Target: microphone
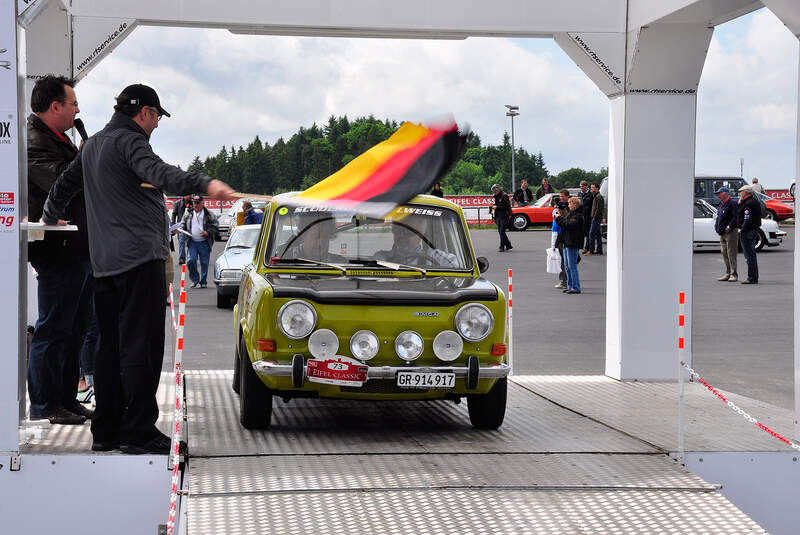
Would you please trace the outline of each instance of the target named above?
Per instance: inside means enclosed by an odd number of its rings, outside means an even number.
[[[74,127],[78,132],[82,140],[85,141],[88,139],[88,135],[82,120],[79,118],[74,119]]]

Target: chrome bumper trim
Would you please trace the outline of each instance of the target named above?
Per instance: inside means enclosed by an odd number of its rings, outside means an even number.
[[[457,378],[466,378],[468,374],[468,367],[464,366],[368,366],[368,379],[394,379],[398,371],[420,371],[453,372]],[[261,360],[252,363],[253,368],[259,375],[272,376],[292,376],[292,365],[277,364]],[[501,364],[497,366],[487,366],[479,368],[479,378],[484,379],[501,378],[509,376],[510,368],[507,364]]]

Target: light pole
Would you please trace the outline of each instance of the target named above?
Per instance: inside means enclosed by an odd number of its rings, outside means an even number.
[[[514,148],[515,144],[514,135],[514,117],[519,115],[519,106],[515,105],[504,105],[508,110],[505,115],[511,117],[512,148],[511,157],[512,163],[511,190],[512,195],[515,190],[515,161]]]

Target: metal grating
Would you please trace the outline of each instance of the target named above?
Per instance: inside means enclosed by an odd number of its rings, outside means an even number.
[[[232,372],[223,370],[187,371],[186,380],[190,453],[192,457],[277,454],[383,453],[525,453],[548,452],[651,453],[658,451],[646,444],[558,407],[514,384],[509,384],[509,396],[505,424],[497,431],[481,431],[471,428],[465,403],[457,405],[450,401],[384,402],[313,399],[296,399],[286,403],[275,397],[271,429],[261,431],[247,431],[240,426],[238,416],[238,398],[231,389]]]
[[[678,401],[679,387],[677,383],[632,381],[618,381],[606,376],[515,376],[512,380],[530,391],[611,427],[637,437],[666,451],[678,451]],[[786,449],[780,442],[756,428],[722,403],[698,383],[687,383],[685,391],[685,451],[778,451]],[[792,436],[794,418],[791,411],[725,391],[724,395],[767,425],[786,436]]]
[[[305,493],[191,498],[189,503],[187,527],[187,535],[248,534],[270,533],[283,535],[330,534],[354,533],[376,535],[423,533],[431,535],[461,533],[495,535],[499,534],[634,535],[660,533],[674,535],[731,535],[766,532],[718,493],[682,491],[594,491],[450,490],[402,491],[380,492]]]
[[[20,451],[29,454],[83,454],[90,453],[92,438],[89,420],[83,426],[64,425],[51,425],[44,438],[38,439],[31,438],[25,443],[20,445]],[[175,376],[171,373],[162,371],[157,396],[160,412],[157,427],[166,434],[170,434],[172,427],[174,414]],[[120,455],[119,451],[106,453],[92,453],[96,455]]]
[[[406,455],[334,455],[262,456],[190,459],[191,497],[244,493],[250,494],[321,491],[453,488],[565,489],[655,489],[715,491],[715,487],[703,481],[663,454],[647,455],[619,454],[542,454],[444,455],[440,454]]]

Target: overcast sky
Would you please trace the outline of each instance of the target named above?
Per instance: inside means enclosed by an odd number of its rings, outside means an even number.
[[[222,145],[247,145],[256,134],[271,144],[282,136],[287,138],[300,127],[324,123],[331,114],[422,121],[451,112],[459,123],[468,123],[485,144],[498,144],[510,126],[503,104],[518,104],[522,114],[515,119],[515,142],[531,152],[541,151],[551,175],[574,166],[595,170],[608,165],[608,101],[551,39],[472,38],[462,41],[438,41],[244,36],[218,30],[139,27],[82,81],[77,89],[83,120],[91,134],[108,122],[114,98],[126,84],[141,82],[155,87],[172,118],[164,118],[151,141],[156,152],[169,162],[186,167],[193,157],[215,155]],[[696,172],[702,173],[739,174],[739,159],[744,157],[746,178],[757,176],[769,188],[787,188],[795,173],[798,41],[766,8],[716,28],[700,84],[698,99]]]

